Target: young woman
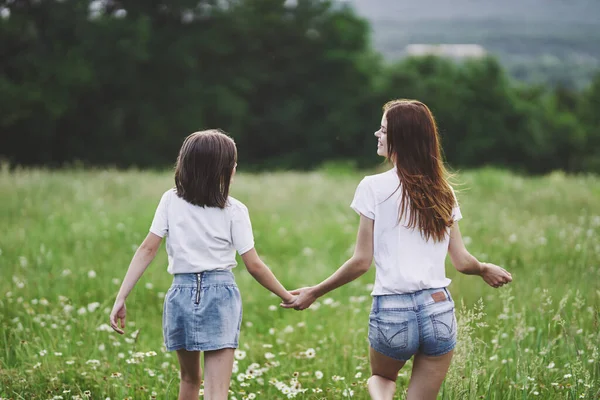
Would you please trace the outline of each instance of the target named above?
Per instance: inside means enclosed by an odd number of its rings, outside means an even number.
[[[318,285],[293,291],[299,297],[291,304],[282,304],[284,308],[306,309],[319,297],[357,278],[366,272],[375,257],[376,275],[369,326],[370,360],[372,375],[367,383],[372,399],[393,399],[398,372],[411,357],[415,357],[408,392],[408,400],[435,399],[449,367],[456,342],[456,323],[453,300],[447,287],[451,281],[445,277],[445,259],[448,252],[454,266],[462,273],[479,275],[490,285],[497,288],[513,280],[509,272],[496,265],[480,262],[466,250],[458,225],[462,216],[442,161],[438,131],[433,117],[426,104],[413,100],[396,100],[385,104],[380,129],[374,133],[378,140],[377,154],[387,158],[394,167],[385,173],[365,177],[358,186],[351,207],[361,216],[354,255],[332,275]]]
[[[163,331],[166,349],[177,352],[181,373],[179,400],[197,399],[201,383],[200,352],[204,352],[205,399],[227,400],[235,350],[238,344],[242,315],[241,297],[231,270],[236,266],[235,251],[239,253],[250,274],[262,285],[288,303],[296,298],[285,290],[267,266],[262,262],[254,248],[254,238],[247,208],[239,201],[229,196],[230,182],[236,170],[237,151],[234,141],[219,130],[210,130],[191,134],[185,139],[177,160],[175,175],[175,187],[164,193],[158,206],[148,235],[134,255],[115,302],[110,318],[111,327],[119,333],[124,334],[126,314],[125,300],[156,254],[163,237],[167,237],[168,272],[174,275],[172,285],[165,296],[163,314]]]

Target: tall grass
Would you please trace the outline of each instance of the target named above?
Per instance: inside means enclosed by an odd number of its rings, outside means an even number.
[[[162,348],[161,316],[163,297],[172,280],[166,271],[166,253],[161,251],[128,300],[128,319],[125,337],[112,332],[107,324],[108,313],[134,250],[146,234],[161,194],[173,184],[170,174],[146,172],[32,170],[0,173],[0,397],[18,399],[107,399],[176,399],[179,380],[176,357]],[[492,169],[461,173],[457,190],[464,218],[459,224],[469,248],[478,258],[505,266],[513,275],[514,283],[499,290],[491,289],[478,277],[459,275],[448,262],[447,273],[453,281],[450,288],[458,308],[459,339],[453,362],[439,398],[447,399],[596,399],[600,389],[599,345],[600,261],[600,178],[555,175],[531,179]],[[367,330],[374,271],[323,298],[303,312],[278,309],[278,301],[253,280],[241,265],[234,271],[244,301],[244,323],[231,386],[231,399],[305,398],[310,399],[368,398],[365,383],[369,375]],[[311,173],[238,174],[231,193],[249,207],[258,252],[289,289],[317,283],[336,269],[352,252],[359,219],[348,206],[361,176],[329,169]],[[400,399],[410,376],[410,361],[398,378]]]

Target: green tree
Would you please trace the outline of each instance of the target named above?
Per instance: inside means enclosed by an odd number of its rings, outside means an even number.
[[[583,164],[582,169],[598,172],[600,173],[600,83],[600,73],[598,73],[589,88],[585,91],[581,105],[579,114],[585,130],[586,137],[583,156]]]

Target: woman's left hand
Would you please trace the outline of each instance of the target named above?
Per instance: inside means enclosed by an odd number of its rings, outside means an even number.
[[[282,303],[280,306],[284,308],[293,308],[296,310],[303,310],[310,307],[318,297],[314,292],[313,287],[306,287],[290,291],[290,293],[297,296],[294,302],[290,303]]]
[[[507,271],[503,268],[493,264],[489,263],[481,263],[482,267],[481,276],[487,284],[495,288],[499,288],[505,284],[512,282],[512,275]]]

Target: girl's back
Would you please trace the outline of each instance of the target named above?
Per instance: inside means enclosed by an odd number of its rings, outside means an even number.
[[[204,397],[212,399],[227,399],[234,358],[234,349],[238,347],[242,315],[241,297],[231,269],[236,266],[235,251],[239,253],[249,273],[262,285],[288,304],[296,298],[285,289],[256,253],[248,210],[242,203],[229,196],[229,188],[237,166],[237,150],[232,139],[218,129],[192,133],[185,139],[178,156],[175,171],[175,188],[165,192],[160,200],[149,233],[135,253],[117,296],[110,317],[111,327],[119,333],[124,334],[126,312],[125,300],[156,254],[163,238],[167,239],[168,270],[173,276],[173,283],[165,296],[163,308],[163,334],[166,351],[177,351],[181,375],[179,399],[197,399],[201,383],[200,352],[204,352]]]
[[[253,233],[247,208],[244,204],[230,196],[227,200],[227,204],[224,208],[212,207],[203,207],[192,204],[178,196],[174,188],[164,193],[157,209],[150,231],[160,237],[167,237],[167,252],[169,260],[168,272],[172,274],[181,273],[197,273],[209,270],[222,269],[230,269],[236,266],[235,251],[243,254],[254,247]]]

